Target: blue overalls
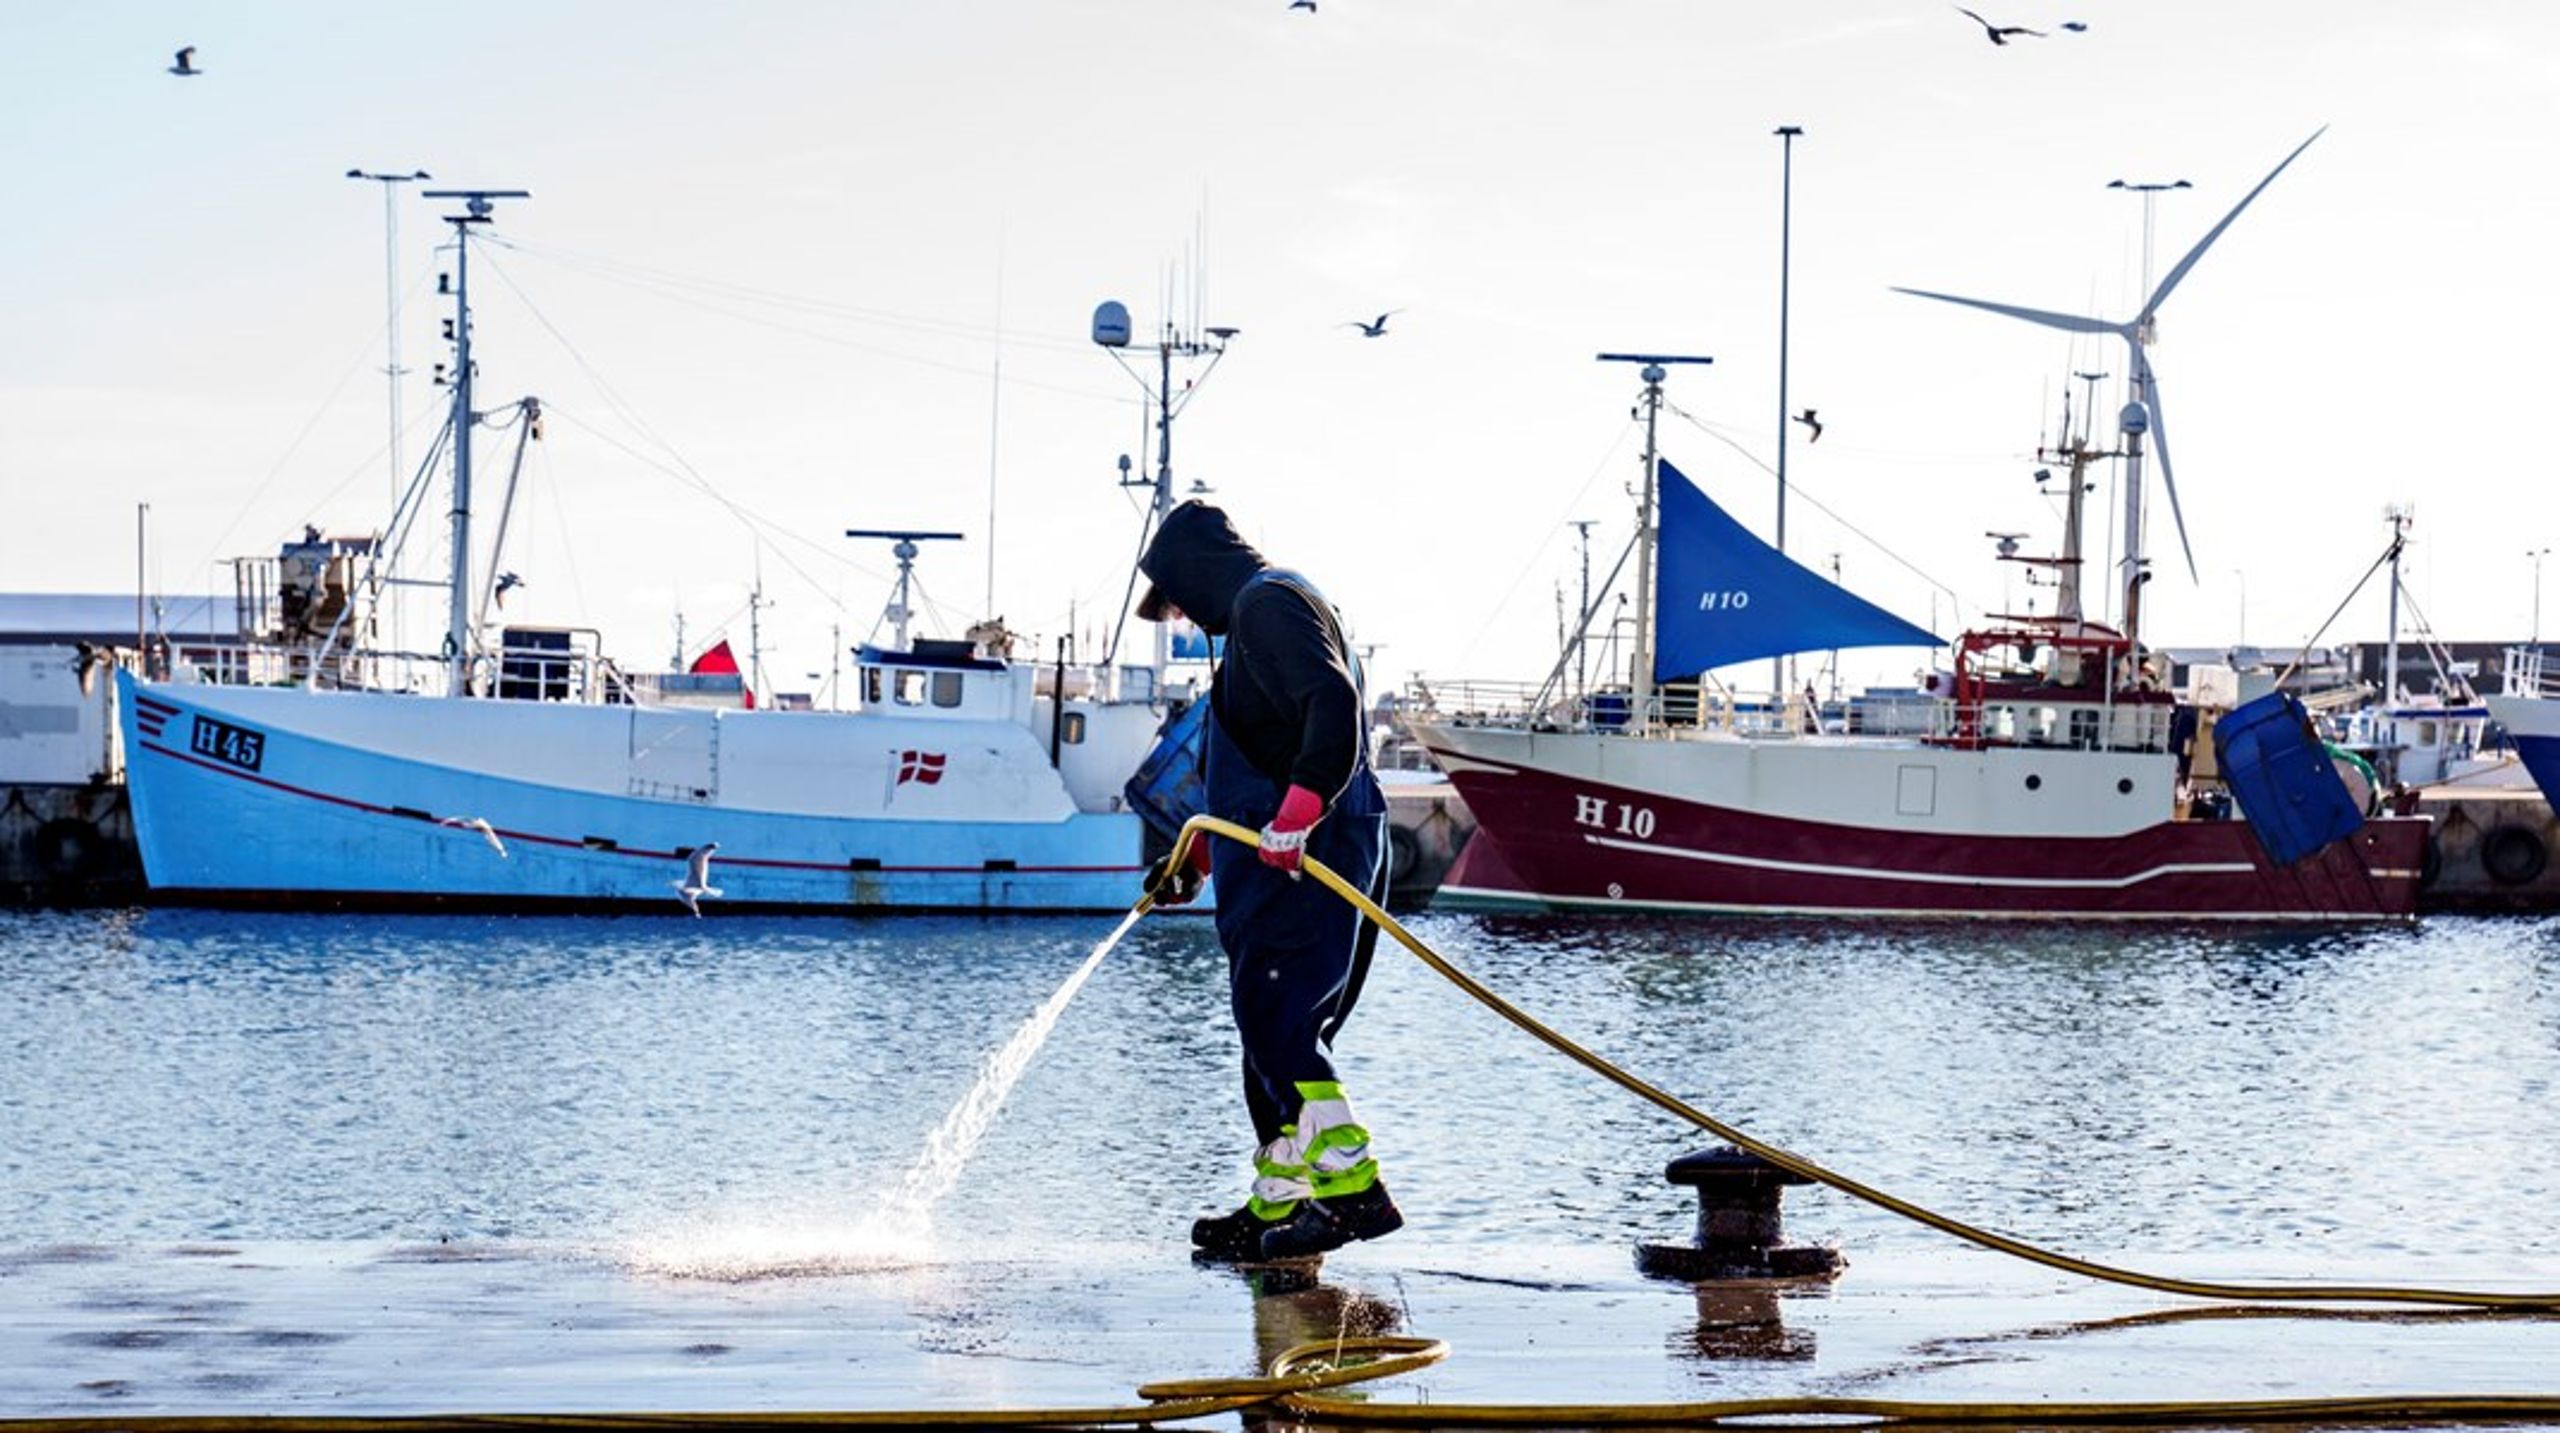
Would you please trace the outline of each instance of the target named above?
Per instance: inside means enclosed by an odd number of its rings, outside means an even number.
[[[1258,1142],[1252,1210],[1269,1221],[1284,1218],[1301,1198],[1346,1195],[1366,1190],[1378,1176],[1367,1133],[1354,1119],[1329,1056],[1330,1043],[1358,996],[1376,935],[1357,910],[1318,882],[1263,865],[1256,851],[1236,841],[1216,840],[1211,849],[1218,935],[1229,957],[1231,1009],[1242,1044],[1245,1094]],[[1366,729],[1355,734],[1356,762],[1349,782],[1310,834],[1304,852],[1374,898],[1381,895],[1387,817],[1384,796],[1369,765]],[[1210,814],[1258,830],[1273,820],[1288,786],[1256,769],[1228,735],[1213,707],[1207,725],[1206,795]],[[1246,585],[1281,579],[1313,595],[1316,589],[1294,574],[1268,569]]]

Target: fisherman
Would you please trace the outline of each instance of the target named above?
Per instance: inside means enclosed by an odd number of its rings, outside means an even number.
[[[1357,888],[1382,896],[1385,800],[1368,762],[1367,722],[1357,668],[1335,610],[1304,576],[1271,566],[1217,507],[1192,500],[1170,513],[1138,564],[1151,583],[1137,610],[1146,621],[1188,620],[1226,645],[1211,687],[1206,771],[1207,813],[1261,832],[1258,851],[1227,839],[1202,838],[1181,870],[1159,861],[1147,881],[1159,904],[1181,903],[1196,894],[1204,873],[1215,878],[1218,936],[1228,956],[1232,1013],[1242,1045],[1245,1094],[1257,1144],[1252,1195],[1233,1213],[1196,1220],[1191,1235],[1203,1258],[1248,1262],[1304,1257],[1393,1232],[1402,1222],[1330,1058],[1332,1041],[1359,995],[1377,932],[1350,904],[1300,872],[1310,856]]]

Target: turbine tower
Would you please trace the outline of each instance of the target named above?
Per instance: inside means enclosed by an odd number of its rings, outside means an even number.
[[[2191,579],[2196,579],[2196,569],[2177,494],[2156,377],[2147,353],[2160,307],[2212,244],[2277,177],[2325,132],[2325,125],[2295,148],[2194,245],[2160,282],[2134,317],[2121,321],[2052,312],[1929,291],[1897,287],[1894,291],[1984,310],[2075,333],[2118,335],[2128,344],[2132,395],[2119,416],[2128,468],[2124,504],[2125,547],[2120,570],[2125,596],[2126,636],[2134,636],[2144,561],[2141,520],[2144,482],[2141,437],[2150,433]]]

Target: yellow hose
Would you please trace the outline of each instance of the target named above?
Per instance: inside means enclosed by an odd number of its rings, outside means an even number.
[[[1303,859],[1303,870],[1357,909],[1428,966],[1500,1016],[1599,1075],[1704,1130],[1779,1167],[1964,1240],[2041,1265],[2096,1280],[2198,1298],[2251,1301],[2340,1301],[2542,1311],[2560,1310],[2560,1293],[2507,1293],[2368,1285],[2258,1284],[2176,1278],[2114,1267],[2052,1251],[1946,1216],[1826,1168],[1809,1159],[1751,1137],[1629,1073],[1525,1013],[1429,948],[1355,887],[1314,859]],[[1204,832],[1259,846],[1256,831],[1202,814],[1189,820],[1175,843],[1172,862],[1182,862],[1198,832]]]
[[[2235,1300],[2362,1302],[2418,1302],[2462,1308],[2513,1308],[2517,1310],[2560,1310],[2560,1292],[2526,1295],[2374,1285],[2238,1285],[2206,1279],[2181,1279],[2089,1262],[1936,1213],[1750,1136],[1592,1054],[1447,961],[1351,883],[1314,860],[1302,860],[1306,872],[1369,919],[1460,990],[1589,1070],[1729,1143],[1791,1172],[1967,1241],[2068,1274],[2175,1295]],[[1214,816],[1193,816],[1172,845],[1172,861],[1184,860],[1198,831],[1260,847],[1260,833]]]

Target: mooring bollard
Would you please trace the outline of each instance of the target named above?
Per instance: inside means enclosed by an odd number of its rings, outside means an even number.
[[[1694,1245],[1641,1244],[1636,1257],[1641,1273],[1686,1281],[1765,1279],[1825,1281],[1835,1278],[1847,1261],[1836,1247],[1783,1245],[1781,1198],[1784,1187],[1813,1182],[1734,1146],[1718,1146],[1679,1157],[1666,1166],[1665,1177],[1674,1185],[1696,1188],[1700,1204]]]

